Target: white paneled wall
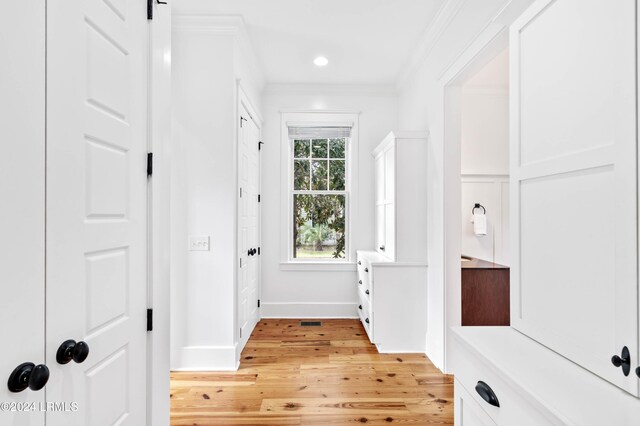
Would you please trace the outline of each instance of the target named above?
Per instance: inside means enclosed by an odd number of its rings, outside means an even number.
[[[509,191],[508,187],[509,177],[509,107],[507,82],[506,62],[507,50],[499,55],[477,73],[485,79],[473,79],[461,90],[461,189],[462,239],[461,244],[462,254],[501,264],[509,265]],[[471,211],[476,202],[485,207],[487,212],[487,235],[479,236],[474,234],[471,220]],[[497,86],[492,83],[502,83]]]
[[[462,188],[462,254],[509,266],[509,177],[504,175],[463,175],[461,179]],[[487,209],[487,235],[479,236],[474,234],[471,219],[471,211],[475,203],[479,203]]]

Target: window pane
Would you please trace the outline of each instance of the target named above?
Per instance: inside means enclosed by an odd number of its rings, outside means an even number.
[[[345,190],[345,160],[331,160],[329,166],[330,166],[329,175],[330,180],[329,185],[329,190],[337,190],[341,191]]]
[[[310,160],[294,160],[294,190],[310,190]]]
[[[318,195],[294,194],[293,218],[294,222],[293,253],[293,258],[334,258],[341,259],[345,258],[345,195]]]
[[[327,175],[328,160],[313,160],[312,163],[312,190],[328,190],[327,183]]]
[[[294,143],[294,157],[297,158],[308,158],[309,156],[310,145],[310,141],[308,140],[295,140]]]
[[[346,143],[344,138],[338,139],[329,139],[330,158],[345,158],[345,149]]]
[[[327,158],[328,150],[327,146],[329,141],[326,139],[312,139],[312,158]]]

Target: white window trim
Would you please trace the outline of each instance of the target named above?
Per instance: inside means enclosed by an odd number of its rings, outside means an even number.
[[[323,111],[281,112],[281,141],[280,145],[281,159],[281,228],[280,269],[292,271],[348,271],[355,270],[355,250],[353,242],[354,228],[354,218],[358,217],[358,169],[359,147],[359,113],[349,112]],[[348,126],[352,127],[351,139],[348,145],[346,174],[348,193],[346,200],[346,248],[345,259],[324,259],[308,260],[292,259],[293,217],[291,209],[293,204],[292,195],[292,180],[293,166],[291,144],[288,135],[288,128],[292,125],[338,126]]]

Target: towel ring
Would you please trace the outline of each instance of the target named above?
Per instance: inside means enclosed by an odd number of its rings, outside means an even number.
[[[472,216],[474,213],[475,209],[481,208],[483,210],[483,214],[487,215],[486,214],[486,210],[485,207],[478,203],[476,203],[472,209]]]

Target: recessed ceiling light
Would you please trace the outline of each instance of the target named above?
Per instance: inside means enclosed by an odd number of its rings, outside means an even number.
[[[313,61],[315,65],[319,67],[323,67],[327,65],[329,61],[328,60],[326,57],[322,56],[318,56]]]

